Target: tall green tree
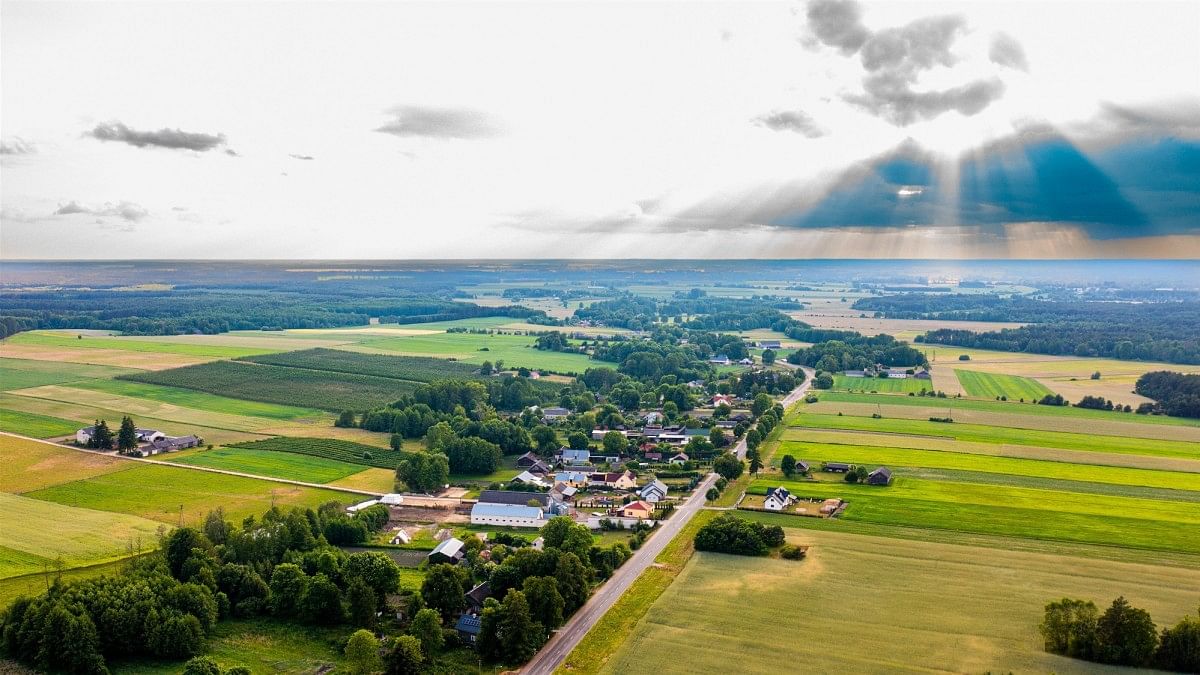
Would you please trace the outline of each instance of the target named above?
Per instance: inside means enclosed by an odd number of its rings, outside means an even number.
[[[114,442],[114,437],[105,420],[101,419],[96,421],[91,435],[87,445],[91,448],[98,449],[111,449]]]
[[[119,451],[126,453],[136,448],[138,442],[135,423],[130,416],[123,416],[121,424],[117,436],[117,446]]]
[[[509,589],[502,604],[502,615],[499,628],[500,639],[503,646],[504,661],[510,663],[523,663],[533,656],[540,644],[540,630],[535,630],[528,602],[523,592],[515,589]]]
[[[395,639],[392,648],[387,655],[384,661],[384,672],[388,675],[421,675],[425,660],[420,643],[415,637],[408,635],[402,635]]]
[[[378,607],[376,593],[361,576],[352,576],[346,588],[346,595],[349,619],[354,626],[371,629],[375,627]]]
[[[559,590],[557,581],[554,577],[544,576],[527,577],[524,582],[522,590],[528,602],[532,619],[542,625],[546,631],[552,630],[562,624],[565,602]]]
[[[301,612],[307,621],[315,624],[328,625],[335,625],[341,622],[344,617],[341,592],[333,582],[323,574],[318,574],[310,580],[306,592],[301,601]]]
[[[446,455],[436,452],[410,453],[408,457],[400,462],[396,470],[396,478],[404,483],[411,492],[431,492],[439,489],[449,481],[449,461]]]
[[[1130,666],[1144,666],[1150,663],[1157,646],[1158,636],[1155,626],[1148,611],[1133,607],[1122,597],[1118,597],[1100,617],[1096,626],[1096,660],[1105,663]]]
[[[446,564],[440,564],[429,567],[421,587],[421,595],[426,606],[437,610],[441,615],[444,621],[449,622],[465,605],[464,594],[466,589],[463,587],[469,582],[466,571],[454,565]]]
[[[368,675],[380,671],[383,665],[379,653],[380,646],[379,642],[371,632],[363,628],[353,633],[347,643],[345,649],[346,662],[347,670],[353,675]]]
[[[414,617],[409,628],[409,632],[420,641],[423,654],[431,656],[437,653],[443,648],[444,640],[440,616],[436,610],[429,608],[425,608],[418,611]]]
[[[797,465],[795,457],[789,454],[785,454],[781,460],[781,470],[787,478],[791,478],[796,472]]]
[[[307,591],[309,578],[297,564],[284,563],[276,566],[272,574],[270,584],[272,612],[279,618],[298,618],[300,614],[300,602]]]
[[[1094,653],[1098,615],[1098,609],[1093,602],[1064,598],[1045,605],[1044,617],[1039,629],[1043,637],[1045,651],[1081,659],[1091,659]]]

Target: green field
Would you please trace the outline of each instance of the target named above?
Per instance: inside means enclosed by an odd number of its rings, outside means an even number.
[[[316,370],[377,376],[417,382],[428,382],[439,379],[464,379],[478,376],[478,366],[460,362],[426,357],[394,356],[319,348],[306,350],[249,357],[243,360],[264,364]]]
[[[382,406],[397,399],[401,394],[414,391],[418,384],[382,377],[226,361],[215,362],[122,377],[137,382],[190,389],[239,399],[334,411],[347,409],[364,410]]]
[[[0,358],[0,389],[7,391],[50,384],[57,384],[97,378],[105,378],[137,372],[135,369],[107,366],[26,359]]]
[[[954,370],[959,381],[967,393],[972,396],[995,399],[1002,396],[1012,400],[1038,401],[1044,396],[1054,394],[1051,390],[1039,382],[1030,378],[1012,375],[1005,375],[958,369]]]
[[[206,344],[199,344],[179,341],[173,342],[168,340],[156,341],[85,335],[80,339],[74,334],[39,331],[28,331],[9,337],[8,341],[14,344],[24,344],[77,349],[82,348],[111,349],[128,351],[165,353],[189,356],[220,358],[233,358],[268,353],[272,349]]]
[[[174,463],[215,468],[263,476],[314,483],[328,483],[362,471],[364,466],[321,457],[247,448],[219,448],[179,457],[167,457],[164,461]]]
[[[114,560],[128,555],[130,549],[148,549],[158,545],[155,534],[161,523],[139,517],[85,508],[74,508],[50,502],[0,492],[0,577],[8,577],[43,571],[46,562],[60,558],[66,568]]]
[[[227,446],[232,449],[295,454],[333,460],[342,463],[357,465],[357,470],[361,471],[363,466],[383,468],[394,470],[398,464],[410,454],[404,450],[399,451],[335,439],[290,437],[274,437],[266,439],[235,444]]]
[[[844,375],[834,375],[834,388],[838,390],[857,392],[902,393],[928,391],[933,391],[932,381],[912,378],[890,378],[848,377]]]
[[[505,368],[525,367],[567,374],[581,374],[589,368],[606,365],[581,354],[536,350],[532,346],[537,337],[527,335],[457,333],[395,337],[368,340],[346,349],[365,351],[446,358],[477,364],[487,361],[503,361]]]
[[[172,525],[199,525],[209,511],[219,506],[224,508],[227,516],[235,521],[251,515],[259,516],[274,504],[283,508],[290,506],[315,507],[330,501],[349,502],[356,499],[354,495],[330,490],[304,487],[256,479],[197,471],[176,466],[143,464],[135,468],[61,484],[28,493],[24,496],[65,505],[135,515]]]
[[[93,380],[75,384],[74,387],[135,398],[142,398],[194,409],[274,420],[294,420],[319,417],[325,415],[323,411],[312,408],[305,408],[226,397],[195,390],[150,384],[135,381],[111,380]]]
[[[598,654],[578,672],[649,672],[671,674],[792,671],[837,673],[1000,672],[1092,673],[1101,666],[1043,653],[1037,627],[1046,601],[1064,596],[1094,599],[1102,607],[1120,594],[1150,611],[1161,627],[1195,611],[1195,596],[1178,590],[1200,587],[1200,570],[1159,566],[831,532],[788,529],[788,540],[812,547],[804,562],[698,553],[627,634],[607,663],[597,668]],[[771,522],[787,522],[788,517],[775,517]]]
[[[81,425],[72,421],[49,416],[6,409],[0,409],[0,430],[37,438],[48,438],[73,434]]]

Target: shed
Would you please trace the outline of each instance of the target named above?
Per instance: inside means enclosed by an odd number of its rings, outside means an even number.
[[[464,542],[456,538],[452,537],[443,541],[429,553],[427,557],[430,564],[437,564],[444,563],[455,564],[464,557],[465,552],[464,547]]]

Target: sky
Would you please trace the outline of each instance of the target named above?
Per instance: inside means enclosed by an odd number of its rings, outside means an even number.
[[[816,258],[1200,258],[1200,2],[694,2],[415,3],[188,2],[3,2],[0,6],[0,257],[5,259]]]

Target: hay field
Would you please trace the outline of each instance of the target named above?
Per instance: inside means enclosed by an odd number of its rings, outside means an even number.
[[[1009,400],[1035,401],[1054,393],[1038,380],[1014,375],[1005,375],[960,369],[955,370],[957,377],[966,393],[971,396],[993,399],[1003,397]]]
[[[125,337],[86,335],[77,331],[28,331],[11,336],[6,341],[19,345],[32,345],[68,349],[105,349],[138,352],[162,353],[205,358],[233,358],[267,353],[271,351],[282,351],[285,347],[247,347],[225,344],[209,344],[167,336],[145,338],[139,337]]]
[[[600,672],[711,673],[777,673],[783,663],[807,672],[1031,672],[1092,673],[1103,667],[1043,653],[1037,629],[1044,603],[1066,595],[1091,599],[1103,606],[1122,593],[1135,605],[1148,609],[1160,626],[1195,611],[1195,596],[1179,589],[1200,587],[1200,570],[929,542],[833,532],[788,529],[788,540],[810,546],[808,559],[800,562],[697,553],[630,633]]]
[[[886,378],[850,377],[843,375],[834,375],[834,388],[838,390],[857,392],[897,393],[919,392],[923,390],[932,391],[933,387],[930,381],[908,378],[901,379]]]
[[[0,356],[8,358],[101,365],[146,370],[160,370],[185,366],[214,360],[210,357],[190,356],[167,353],[132,351],[120,349],[104,349],[75,346],[67,347],[36,344],[14,344],[10,338],[0,343]]]
[[[134,398],[147,399],[193,409],[234,415],[287,421],[310,420],[326,417],[326,413],[317,409],[237,399],[194,390],[150,384],[126,380],[93,380],[73,385],[77,388]]]
[[[7,390],[21,389],[48,384],[58,384],[98,378],[106,378],[136,372],[134,369],[64,362],[57,362],[28,359],[0,358],[0,389]]]
[[[134,467],[136,463],[115,457],[83,452],[49,444],[0,434],[0,454],[4,459],[0,464],[0,491],[8,493],[21,494],[58,484],[124,470]]]
[[[69,435],[73,434],[79,427],[77,423],[59,418],[31,413],[0,408],[0,431],[4,431],[37,438],[50,438]]]
[[[533,369],[544,369],[562,373],[582,374],[587,368],[605,365],[581,354],[537,350],[532,347],[536,337],[524,335],[453,333],[435,335],[400,337],[365,341],[357,345],[341,347],[355,351],[447,358],[477,364],[486,361],[502,360],[506,367],[525,367]]]
[[[369,468],[328,483],[332,487],[339,487],[383,493],[388,493],[394,491],[395,477],[395,471],[381,468]]]
[[[269,477],[315,483],[329,483],[361,471],[363,466],[329,459],[290,453],[244,448],[219,448],[186,454],[185,456],[167,455],[161,458],[164,462],[222,469]]]

